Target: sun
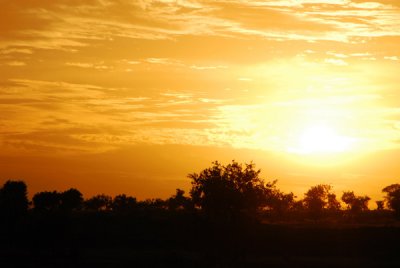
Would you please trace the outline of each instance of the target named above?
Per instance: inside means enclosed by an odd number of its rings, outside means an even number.
[[[351,138],[338,134],[336,130],[332,127],[325,125],[312,125],[304,128],[300,133],[296,139],[294,146],[290,147],[288,151],[300,154],[325,154],[345,152],[350,150],[352,146],[353,141]]]

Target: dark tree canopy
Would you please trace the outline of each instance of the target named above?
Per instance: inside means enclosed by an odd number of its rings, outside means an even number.
[[[120,212],[127,212],[132,210],[136,208],[137,204],[136,198],[129,196],[128,196],[124,194],[120,194],[120,195],[115,196],[112,202],[111,207],[113,211]]]
[[[306,192],[304,197],[303,202],[305,209],[309,212],[312,217],[316,218],[321,216],[324,210],[336,210],[340,208],[340,203],[337,201],[336,196],[332,191],[332,186],[324,184],[320,184],[312,187]]]
[[[386,187],[381,191],[386,194],[385,199],[386,202],[388,207],[393,210],[394,210],[397,216],[400,216],[400,184],[393,184]]]
[[[89,210],[100,211],[104,211],[111,210],[112,204],[112,197],[104,194],[98,194],[100,195],[96,195],[84,201],[84,207]]]
[[[247,223],[260,220],[272,222],[308,219],[321,219],[328,220],[342,217],[345,221],[351,218],[356,220],[368,218],[370,214],[382,217],[391,213],[384,208],[394,211],[396,216],[400,216],[400,184],[393,184],[386,187],[382,190],[385,195],[384,200],[376,201],[378,213],[368,211],[369,196],[358,196],[352,191],[343,192],[341,199],[347,207],[343,207],[332,190],[332,186],[325,184],[315,185],[306,192],[303,199],[299,199],[292,193],[285,193],[276,187],[277,181],[267,182],[260,178],[260,170],[255,168],[253,163],[243,164],[233,161],[226,165],[214,161],[211,166],[198,173],[188,174],[192,185],[189,196],[185,196],[185,191],[181,189],[176,189],[176,193],[166,199],[148,199],[138,202],[135,197],[120,194],[113,198],[104,194],[97,195],[85,200],[79,190],[72,188],[62,192],[52,191],[37,192],[32,199],[33,213],[28,213],[27,185],[21,181],[7,181],[0,189],[0,211],[6,225],[11,226],[24,221],[17,221],[23,217],[27,219],[32,215],[45,218],[72,217],[89,212],[95,216],[97,211],[103,216],[107,214],[125,217],[130,217],[136,213],[140,215],[151,215],[196,216],[214,223]],[[348,208],[345,214],[343,208]]]
[[[345,192],[344,192],[341,198],[343,202],[347,205],[348,210],[349,210],[354,213],[359,213],[359,212],[368,210],[368,203],[370,199],[370,197],[366,196],[356,196],[353,191],[347,191]]]
[[[185,191],[180,189],[176,189],[176,194],[171,197],[167,200],[168,209],[171,210],[179,210],[188,209],[191,204],[190,200],[189,198],[184,196],[185,192]]]
[[[255,212],[259,209],[265,206],[267,201],[266,194],[272,186],[271,184],[265,184],[263,180],[259,177],[260,171],[256,169],[253,163],[243,165],[233,161],[227,165],[223,165],[218,162],[214,162],[212,167],[205,169],[198,174],[196,173],[187,175],[192,181],[192,187],[190,192],[194,205],[204,210],[205,213],[213,217],[222,217],[229,218],[239,213]]]
[[[38,211],[55,211],[59,209],[60,207],[61,202],[60,195],[58,192],[54,191],[50,192],[51,191],[46,191],[42,192],[39,192],[34,195],[32,199],[33,203],[34,209]]]
[[[8,180],[3,186],[0,190],[0,212],[4,215],[7,220],[13,221],[18,220],[26,214],[28,208],[27,187],[24,181],[14,181]]]
[[[340,210],[341,206],[340,202],[337,199],[336,194],[332,193],[328,193],[327,196],[328,203],[327,204],[327,209],[330,211],[336,211]]]
[[[382,200],[377,200],[379,201],[375,201],[377,206],[377,210],[383,210],[384,208],[384,201]]]
[[[81,208],[83,202],[83,198],[81,193],[76,189],[72,188],[60,193],[56,191],[48,192],[50,191],[39,192],[33,196],[33,203],[35,210],[40,211],[55,211],[59,210],[68,211],[76,210]]]
[[[276,186],[276,181],[275,181],[268,185],[270,186],[270,187],[266,194],[267,203],[267,208],[274,212],[276,214],[281,216],[290,211],[295,209],[295,197],[293,193],[284,193],[277,189]]]
[[[83,202],[83,198],[81,192],[76,189],[72,188],[70,189],[65,191],[60,194],[61,206],[62,209],[67,211],[76,210],[81,208]]]

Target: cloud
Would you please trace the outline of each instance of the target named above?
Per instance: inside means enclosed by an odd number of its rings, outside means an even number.
[[[0,82],[0,117],[10,145],[45,146],[65,149],[64,142],[76,150],[90,151],[99,148],[109,149],[133,143],[178,143],[202,145],[206,144],[254,148],[278,149],[283,146],[283,133],[289,129],[287,118],[297,118],[308,107],[357,105],[355,115],[362,117],[363,103],[378,103],[396,99],[387,97],[386,93],[394,91],[398,82],[393,66],[398,59],[399,23],[400,7],[393,1],[380,1],[368,2],[344,0],[209,1],[203,0],[158,1],[98,0],[25,1],[17,0],[5,4],[0,12],[0,70],[3,76]],[[39,138],[41,132],[53,142],[47,143]],[[385,116],[378,112],[377,122]],[[309,100],[298,100],[304,96]]]
[[[4,54],[2,55],[9,54],[31,54],[34,52],[30,49],[22,48],[11,48],[9,49],[4,49],[0,50],[0,54]]]
[[[395,61],[399,61],[400,59],[400,57],[396,56],[385,56],[384,59],[389,60]]]
[[[12,85],[1,88],[0,111],[3,116],[3,132],[0,136],[8,150],[32,150],[38,153],[54,153],[71,152],[96,152],[113,149],[131,144],[147,143],[154,144],[183,144],[206,145],[209,140],[207,129],[215,127],[213,120],[209,118],[211,112],[210,108],[215,107],[224,101],[198,96],[192,93],[178,92],[167,92],[160,94],[157,99],[131,94],[123,89],[101,87],[93,85],[45,81],[14,79]]]
[[[224,69],[228,68],[228,66],[222,65],[209,66],[205,66],[191,65],[190,67],[191,69],[200,70],[211,70],[220,69]]]
[[[21,61],[12,61],[5,63],[10,66],[20,67],[21,66],[26,66],[26,63]]]
[[[94,63],[75,62],[66,62],[65,65],[68,66],[84,68],[90,68],[100,70],[106,70],[113,69],[113,66],[109,66],[104,64],[104,62]]]
[[[391,2],[354,2],[349,0],[325,1],[220,1],[126,1],[85,0],[68,2],[64,1],[42,1],[34,3],[23,1],[13,1],[13,4],[7,4],[2,8],[3,13],[0,20],[2,40],[0,46],[9,51],[40,49],[55,49],[69,51],[75,51],[90,45],[91,41],[112,42],[117,38],[124,38],[150,40],[175,40],[187,35],[216,36],[241,39],[255,36],[272,40],[302,40],[306,41],[331,40],[342,42],[354,42],[357,37],[399,36],[399,9]]]
[[[327,58],[329,59],[325,59],[324,61],[325,63],[339,66],[345,66],[349,64],[345,61],[341,59]]]
[[[153,64],[170,65],[183,65],[182,63],[176,60],[171,59],[167,58],[148,58],[144,60],[147,62]]]

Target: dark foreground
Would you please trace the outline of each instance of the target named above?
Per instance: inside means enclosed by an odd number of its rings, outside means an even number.
[[[21,223],[17,226],[3,226],[1,233],[0,256],[0,267],[155,267],[378,267],[400,267],[400,228],[395,226],[338,224],[313,222],[298,224],[270,224],[242,223],[232,224],[210,223],[198,216],[176,215],[172,217],[163,215],[113,215],[106,212],[81,215],[51,215],[31,218],[28,222]]]

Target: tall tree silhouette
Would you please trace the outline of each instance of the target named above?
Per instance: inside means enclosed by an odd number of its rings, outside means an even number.
[[[382,200],[377,200],[379,201],[375,201],[377,206],[377,210],[383,210],[384,208],[384,201]]]
[[[8,180],[3,186],[0,190],[0,212],[4,218],[7,222],[13,224],[15,223],[26,215],[28,207],[27,188],[25,182],[21,181],[14,181]]]
[[[383,192],[386,194],[385,199],[385,200],[387,204],[390,209],[394,210],[396,216],[400,217],[400,184],[393,184],[384,188],[382,191]]]

